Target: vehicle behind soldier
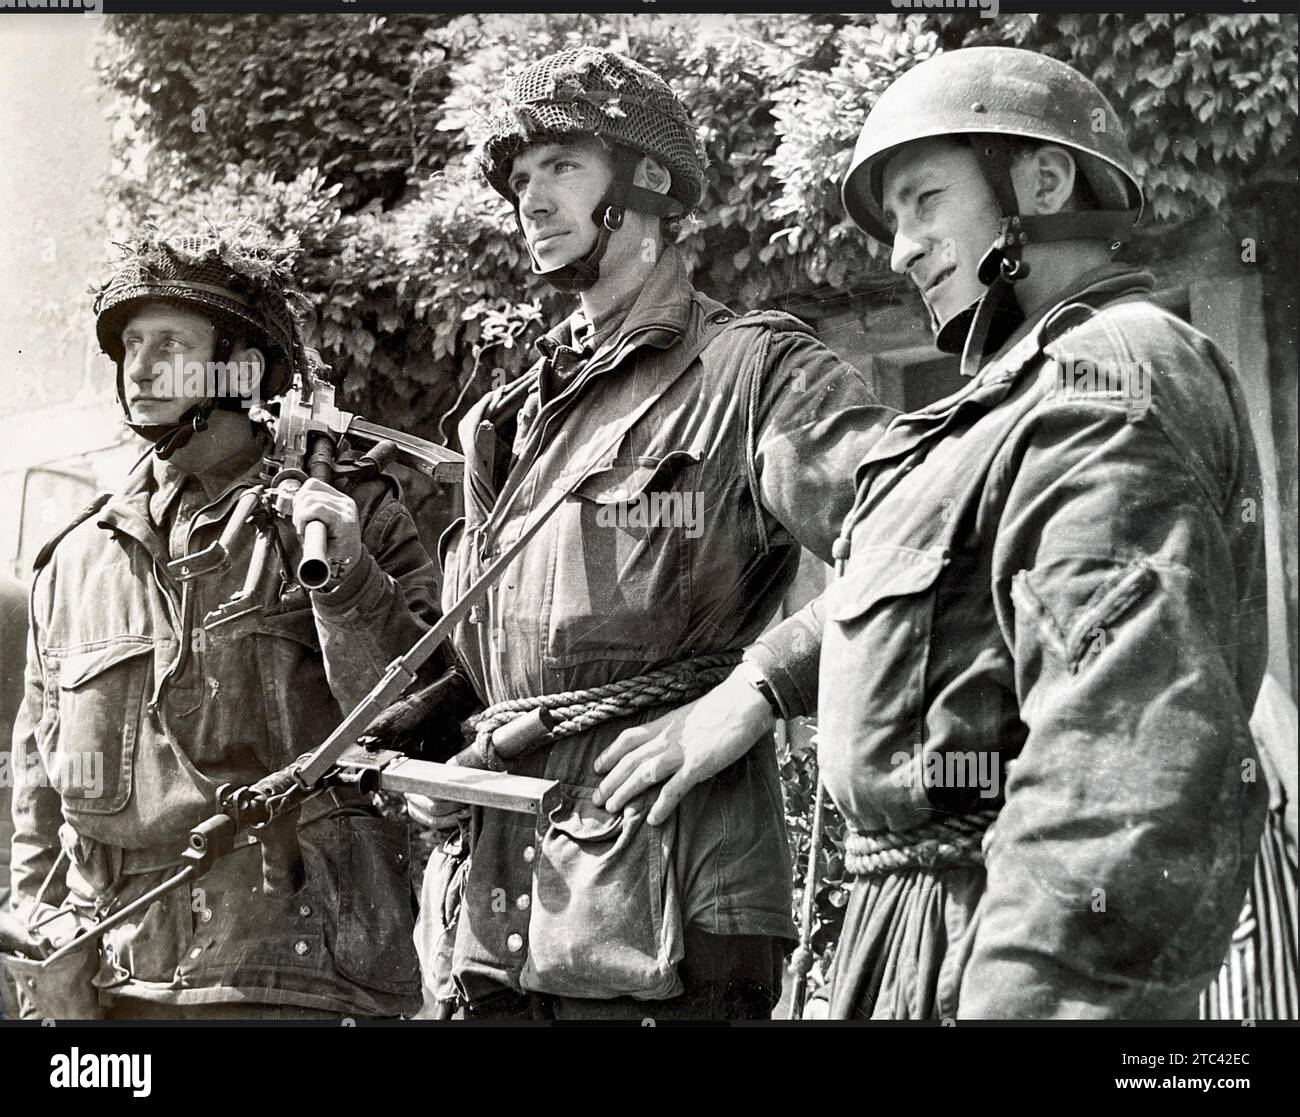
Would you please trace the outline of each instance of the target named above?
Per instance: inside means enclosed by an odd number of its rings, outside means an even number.
[[[1151,301],[1152,277],[1112,259],[1140,212],[1141,196],[1119,120],[1096,86],[1064,63],[1014,48],[970,48],[937,56],[901,76],[871,108],[842,189],[847,211],[866,232],[891,247],[892,269],[914,282],[930,313],[940,347],[962,355],[969,385],[898,421],[855,467],[856,498],[836,546],[838,578],[822,599],[786,623],[822,645],[819,678],[805,677],[795,693],[818,693],[819,757],[826,787],[848,823],[846,865],[856,878],[836,955],[830,1012],[837,1017],[1155,1018],[1189,1016],[1224,956],[1251,873],[1267,797],[1247,723],[1264,668],[1265,625],[1259,473],[1243,395],[1229,364],[1208,339]],[[712,747],[734,755],[740,729]]]
[[[792,938],[791,873],[771,727],[783,703],[785,648],[740,658],[775,613],[805,545],[824,559],[852,495],[843,479],[881,432],[891,413],[876,403],[860,374],[827,351],[801,322],[780,314],[737,315],[692,287],[674,245],[678,221],[700,201],[705,164],[687,114],[667,85],[643,67],[610,51],[578,47],[543,59],[512,79],[480,153],[484,177],[512,205],[536,271],[582,306],[538,343],[540,358],[524,377],[487,395],[459,426],[467,456],[465,519],[444,538],[444,602],[450,605],[555,494],[578,485],[455,637],[456,652],[489,710],[522,711],[573,691],[589,713],[540,748],[504,762],[485,737],[485,756],[511,771],[560,781],[563,801],[542,824],[488,809],[434,853],[425,880],[419,938],[429,999],[464,1002],[468,1016],[763,1018],[779,998],[782,960]],[[601,775],[655,768],[685,722],[737,719],[763,744],[716,766],[675,812],[658,812],[647,796],[604,802]],[[720,680],[725,706],[703,713],[688,701]]]
[[[347,494],[319,479],[306,480],[292,499],[292,523],[276,527],[287,554],[312,520],[325,524],[334,577],[317,592],[276,577],[273,598],[243,637],[223,641],[203,630],[202,619],[242,588],[254,533],[241,535],[224,572],[178,584],[168,564],[218,539],[242,495],[258,482],[270,440],[252,405],[267,403],[308,372],[308,358],[284,290],[287,273],[267,233],[245,222],[181,236],[141,235],[99,295],[97,334],[116,364],[118,394],[128,425],[151,444],[122,488],[70,527],[37,561],[24,703],[14,745],[41,776],[16,787],[12,899],[30,937],[18,975],[26,1015],[50,1017],[193,1018],[400,1015],[419,1005],[418,965],[410,940],[414,917],[405,826],[380,816],[367,795],[334,789],[306,804],[297,823],[301,878],[285,863],[285,888],[264,892],[261,842],[241,843],[189,889],[174,890],[128,921],[44,969],[35,963],[79,928],[132,902],[171,875],[191,828],[213,814],[219,784],[250,785],[317,745],[437,615],[435,571],[389,479],[359,481]]]

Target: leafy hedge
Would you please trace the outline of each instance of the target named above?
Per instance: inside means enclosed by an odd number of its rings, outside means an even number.
[[[981,41],[1024,45],[1066,58],[1097,78],[1126,120],[1157,220],[1184,220],[1218,206],[1249,181],[1296,174],[1296,20],[1282,16],[1154,15],[1138,18],[1105,14],[1050,17],[896,16],[219,16],[196,18],[153,15],[114,18],[101,61],[102,78],[114,94],[119,166],[110,186],[117,224],[173,210],[233,207],[267,219],[303,245],[302,278],[315,307],[311,330],[353,403],[375,418],[447,435],[455,402],[461,411],[496,378],[515,375],[528,361],[528,342],[561,305],[529,272],[506,205],[466,172],[465,157],[478,132],[487,97],[506,70],[569,43],[610,43],[666,76],[698,121],[710,162],[705,200],[680,240],[703,288],[742,307],[866,290],[888,279],[876,246],[845,220],[835,189],[870,103],[899,72],[941,49]]]
[[[891,282],[879,249],[844,219],[836,188],[867,110],[896,74],[940,50],[984,42],[1030,47],[1070,61],[1097,80],[1125,120],[1149,199],[1149,221],[1185,222],[1220,209],[1260,182],[1296,182],[1296,17],[1288,15],[1005,15],[995,21],[962,16],[540,16],[119,16],[111,20],[99,66],[112,97],[117,164],[109,184],[110,225],[119,231],[142,218],[236,211],[263,219],[301,250],[300,276],[314,309],[307,329],[339,377],[350,407],[427,437],[449,439],[455,418],[495,381],[518,374],[528,363],[529,342],[563,305],[529,270],[507,206],[467,172],[466,158],[482,122],[487,96],[507,69],[578,41],[611,46],[644,62],[674,85],[697,121],[710,163],[699,219],[685,224],[679,241],[702,289],[739,307],[780,305],[788,300],[866,292]],[[817,898],[818,947],[834,941],[846,893],[837,841],[830,843]],[[814,779],[806,753],[783,760],[791,829],[802,861]],[[424,526],[446,518],[438,492],[423,490]]]

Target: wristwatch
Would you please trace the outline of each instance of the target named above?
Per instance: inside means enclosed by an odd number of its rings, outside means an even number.
[[[776,720],[785,720],[786,716],[773,688],[758,666],[749,660],[742,660],[736,669],[742,678],[766,700]]]

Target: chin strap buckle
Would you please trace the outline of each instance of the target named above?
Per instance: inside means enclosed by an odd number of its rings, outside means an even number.
[[[981,260],[977,272],[980,282],[988,287],[998,278],[1014,283],[1028,276],[1030,272],[1029,266],[1021,257],[1022,250],[1029,242],[1029,234],[1024,230],[1020,216],[1012,215],[1001,220],[997,238]]]

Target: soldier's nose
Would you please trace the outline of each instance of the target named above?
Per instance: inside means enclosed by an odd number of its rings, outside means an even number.
[[[912,239],[901,231],[895,233],[891,254],[891,269],[895,274],[904,275],[924,255],[924,246],[919,242]]]

